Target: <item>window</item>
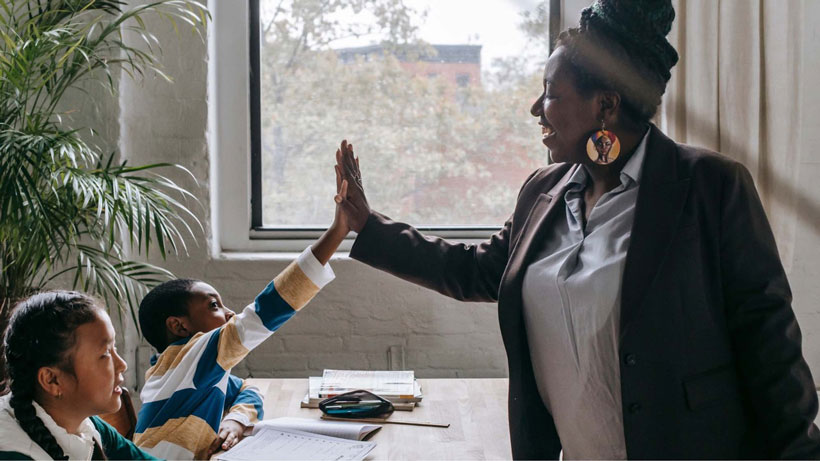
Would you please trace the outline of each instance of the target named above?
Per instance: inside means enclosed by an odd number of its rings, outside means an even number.
[[[277,0],[250,0],[251,134],[252,225],[258,237],[321,228],[332,220],[335,185],[332,168],[334,151],[343,137],[351,141],[360,157],[365,189],[372,207],[398,219],[431,229],[497,229],[511,213],[519,187],[530,172],[548,161],[536,121],[529,114],[529,108],[541,89],[542,68],[548,54],[549,7],[546,1],[468,0],[343,0],[336,2]]]

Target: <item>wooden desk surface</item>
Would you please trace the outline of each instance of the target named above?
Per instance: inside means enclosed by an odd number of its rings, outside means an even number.
[[[415,460],[420,459],[511,459],[507,412],[507,379],[419,379],[423,394],[423,401],[411,412],[396,410],[390,418],[400,420],[450,423],[450,428],[437,428],[386,424],[368,440],[378,443],[367,459]],[[308,379],[249,379],[248,383],[257,386],[264,397],[265,420],[286,416],[306,418],[320,418],[321,410],[300,408],[300,403],[307,391]]]

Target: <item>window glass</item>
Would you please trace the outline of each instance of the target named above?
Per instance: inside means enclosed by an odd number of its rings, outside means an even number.
[[[332,219],[334,186],[333,159],[336,148],[343,137],[352,142],[361,164],[365,189],[372,208],[419,226],[500,226],[511,213],[520,184],[534,169],[547,163],[547,151],[540,142],[541,131],[528,109],[541,90],[541,76],[548,49],[547,2],[535,0],[339,0],[260,0],[261,165],[263,222],[265,227],[303,227],[327,225]]]

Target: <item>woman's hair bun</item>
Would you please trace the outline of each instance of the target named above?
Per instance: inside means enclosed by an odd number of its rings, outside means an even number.
[[[618,42],[633,59],[642,64],[650,71],[657,74],[664,83],[668,82],[671,76],[670,70],[678,61],[678,53],[666,38],[670,31],[675,17],[675,11],[670,0],[596,0],[591,6],[583,10],[579,24],[580,31],[602,35]]]

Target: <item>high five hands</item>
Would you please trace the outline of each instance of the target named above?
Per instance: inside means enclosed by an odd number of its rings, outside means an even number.
[[[336,152],[336,163],[335,167],[337,187],[337,193],[334,199],[337,204],[336,219],[357,233],[363,229],[370,215],[370,209],[364,193],[358,159],[354,156],[353,145],[343,140],[340,147]]]

